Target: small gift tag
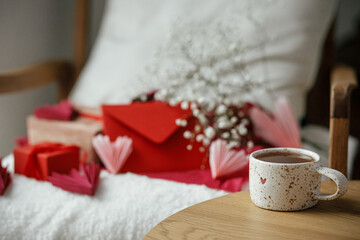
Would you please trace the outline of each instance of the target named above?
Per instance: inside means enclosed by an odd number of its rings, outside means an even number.
[[[100,134],[91,139],[95,150],[107,169],[110,173],[114,174],[118,173],[132,152],[133,150],[132,143],[132,139],[126,136],[122,137],[120,136],[116,138],[115,142],[110,142],[109,136],[104,136]]]
[[[210,150],[210,157],[209,162],[210,164],[211,174],[214,179],[223,176],[229,175],[240,170],[248,164],[247,153],[243,150],[238,151],[229,149],[227,146],[226,141],[219,139],[211,143]]]
[[[99,179],[100,169],[99,165],[93,163],[85,166],[81,165],[80,167],[82,174],[80,174],[76,169],[72,169],[68,175],[64,174],[61,174],[54,172],[50,178],[49,176],[49,181],[55,186],[60,188],[66,191],[94,196],[98,185]]]

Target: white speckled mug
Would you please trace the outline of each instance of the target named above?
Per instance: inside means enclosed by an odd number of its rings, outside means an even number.
[[[317,204],[318,200],[332,200],[341,196],[346,193],[348,184],[346,177],[341,173],[333,169],[320,166],[319,159],[319,155],[308,150],[292,148],[270,148],[253,152],[250,156],[249,184],[251,200],[259,207],[266,209],[280,211],[295,211],[309,208]],[[310,157],[312,160],[308,162],[294,163],[279,163],[261,160],[257,157],[265,155],[265,154],[282,155],[292,154]],[[325,175],[334,181],[337,185],[337,190],[334,194],[328,195],[324,195],[320,193],[321,175]]]

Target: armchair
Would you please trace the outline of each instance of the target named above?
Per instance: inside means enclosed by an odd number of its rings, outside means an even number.
[[[316,123],[328,126],[330,122],[330,138],[329,159],[330,167],[338,170],[346,174],[347,164],[347,141],[349,133],[349,120],[358,121],[350,118],[350,98],[352,89],[356,88],[357,83],[354,71],[350,67],[342,66],[333,67],[331,57],[334,50],[333,37],[334,23],[328,34],[327,39],[323,48],[323,57],[320,66],[320,72],[312,90],[311,89],[307,101],[307,114],[305,118],[309,120],[309,123]],[[59,99],[63,99],[68,96],[76,81],[85,63],[86,58],[88,14],[88,0],[76,0],[76,7],[74,41],[74,58],[70,60],[60,60],[50,61],[18,69],[0,73],[0,94],[24,90],[37,87],[56,81],[59,88],[58,95]],[[331,105],[330,118],[327,123],[324,120],[323,109],[329,109],[330,103],[330,99],[324,101],[323,97],[328,95],[324,91],[329,85],[329,80],[324,80],[330,71],[332,72],[331,77]]]
[[[104,176],[94,200],[84,197],[53,190],[48,183],[36,184],[34,195],[30,190],[37,182],[17,176],[14,177],[19,188],[27,189],[27,192],[15,189],[9,189],[9,198],[0,199],[0,204],[6,202],[13,209],[0,208],[4,215],[13,217],[15,212],[24,215],[17,221],[8,221],[14,224],[11,228],[18,229],[20,233],[28,233],[40,234],[46,238],[61,238],[72,237],[78,234],[95,238],[120,238],[116,234],[120,232],[122,239],[140,239],[157,223],[171,214],[197,202],[226,194],[226,192],[212,190],[202,186],[187,185],[154,179],[150,179],[130,173],[114,175],[108,175],[103,171]],[[128,75],[106,76],[98,72],[96,76],[91,75],[90,69],[96,67],[107,74],[118,70],[138,72],[139,67],[126,65],[140,62],[149,55],[147,51],[160,37],[149,30],[154,30],[157,34],[165,29],[164,25],[171,21],[177,23],[173,15],[180,14],[184,20],[212,19],[218,14],[224,17],[227,4],[217,1],[205,0],[193,1],[189,0],[181,1],[158,0],[146,1],[130,1],[109,0],[100,34],[90,58],[86,60],[86,47],[88,0],[76,0],[74,43],[74,59],[50,61],[21,69],[0,73],[0,94],[24,90],[56,81],[59,87],[59,99],[73,97],[73,93],[84,87],[91,86],[94,90],[100,84],[116,92],[124,90],[120,87],[133,82]],[[274,39],[264,42],[272,46],[268,49],[272,59],[268,63],[273,82],[280,92],[291,85],[292,90],[283,95],[304,99],[305,92],[314,72],[318,50],[331,21],[336,4],[336,0],[300,1],[280,0],[276,2],[284,6],[265,5],[263,9],[265,16],[254,7],[257,3],[273,4],[269,1],[255,0],[257,1],[227,1],[227,3],[236,3],[253,11],[264,19],[246,19],[247,15],[235,14],[236,17],[245,16],[244,21],[238,24],[252,23],[251,30],[258,34],[261,27],[256,20],[260,20],[270,29],[269,33],[277,33]],[[321,72],[308,96],[306,119],[311,123],[330,125],[330,166],[346,174],[347,166],[347,147],[350,99],[351,89],[357,86],[353,70],[347,67],[334,67],[331,58],[324,57],[320,65]],[[251,56],[247,60],[257,70],[262,69],[262,59]],[[333,34],[330,29],[323,53],[333,52],[333,45],[328,44]],[[95,62],[105,52],[112,61]],[[228,18],[223,26],[235,26],[238,22]],[[251,31],[242,35],[249,43],[253,43]],[[276,24],[289,23],[285,32]],[[108,44],[125,44],[116,47],[117,53]],[[330,107],[330,88],[332,93],[331,98],[331,111],[322,112]],[[301,44],[304,42],[311,44],[309,50]],[[28,196],[35,196],[36,201],[27,201]],[[8,238],[16,238],[16,234],[9,233]],[[281,13],[285,14],[289,21],[282,19]],[[311,15],[307,18],[306,11],[312,10]],[[318,16],[317,10],[322,12],[325,16]],[[331,88],[329,78],[330,71],[332,73]],[[47,202],[54,197],[53,205]],[[111,35],[111,30],[121,31]],[[317,24],[312,24],[311,19],[317,20]],[[274,19],[273,23],[268,23],[267,19]],[[207,30],[206,22],[201,28]],[[39,215],[36,213],[49,207]],[[305,62],[305,66],[295,66]],[[116,89],[111,83],[118,84]],[[286,82],[290,77],[293,82]],[[281,7],[285,7],[288,11],[284,11]],[[124,78],[129,82],[121,82]],[[19,224],[26,227],[20,229]],[[304,26],[296,27],[305,22]],[[103,34],[108,34],[105,40]],[[276,83],[276,78],[282,81]],[[36,217],[36,222],[30,222]],[[86,78],[92,77],[91,82]],[[107,81],[108,76],[112,81]],[[184,7],[185,11],[179,11]],[[291,55],[289,51],[297,56]]]

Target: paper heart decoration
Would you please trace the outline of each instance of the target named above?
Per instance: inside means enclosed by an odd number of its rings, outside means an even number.
[[[55,172],[53,172],[51,177],[48,177],[49,181],[55,186],[67,191],[93,196],[95,193],[99,182],[100,166],[93,163],[85,166],[80,164],[80,168],[83,174],[80,174],[76,169],[72,169],[68,175],[64,174],[60,174]]]
[[[100,134],[96,136],[92,139],[93,146],[96,152],[104,164],[106,168],[110,173],[114,174],[118,173],[132,152],[133,150],[132,143],[132,139],[126,136],[123,137],[119,136],[114,142],[110,142],[109,136],[104,136]]]
[[[240,170],[248,164],[248,160],[247,155],[244,150],[237,151],[228,149],[225,141],[221,139],[218,139],[212,143],[210,147],[210,155],[209,159],[211,174],[214,179],[231,174]]]
[[[71,120],[71,118],[75,113],[75,111],[72,106],[70,102],[66,100],[62,100],[59,104],[52,105],[54,106],[47,105],[40,107],[36,108],[34,111],[34,115],[38,118],[67,121]]]
[[[250,116],[252,121],[254,125],[254,130],[255,134],[262,138],[266,141],[274,146],[279,147],[288,147],[301,148],[301,140],[300,135],[299,126],[296,120],[291,107],[289,103],[286,98],[281,98],[275,102],[275,109],[272,117],[259,108],[255,107],[250,110]]]
[[[2,160],[0,157],[0,196],[3,195],[7,187],[10,185],[11,181],[11,177],[9,173],[6,168],[3,168],[1,164]]]

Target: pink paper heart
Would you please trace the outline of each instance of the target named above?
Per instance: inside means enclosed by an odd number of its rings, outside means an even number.
[[[55,120],[69,121],[74,114],[75,112],[70,102],[66,100],[64,100],[59,103],[52,106],[48,105],[36,108],[34,111],[34,115],[38,118],[48,119]]]
[[[225,176],[238,171],[244,167],[248,164],[248,159],[246,154],[244,150],[237,151],[228,149],[227,146],[226,141],[219,139],[211,143],[210,150],[210,156],[209,161],[211,170],[211,174],[213,178],[218,178],[222,176]]]
[[[254,125],[254,129],[255,133],[266,141],[274,146],[279,147],[288,147],[301,148],[301,140],[300,136],[299,127],[294,115],[291,107],[289,103],[286,98],[280,98],[275,104],[275,109],[273,114],[273,118],[259,108],[255,107],[250,110],[250,116],[252,120]]]
[[[119,136],[114,142],[110,142],[109,136],[104,136],[100,134],[91,139],[95,150],[107,169],[110,173],[114,174],[118,173],[132,152],[133,148],[132,147],[132,139],[125,136],[123,137]]]

